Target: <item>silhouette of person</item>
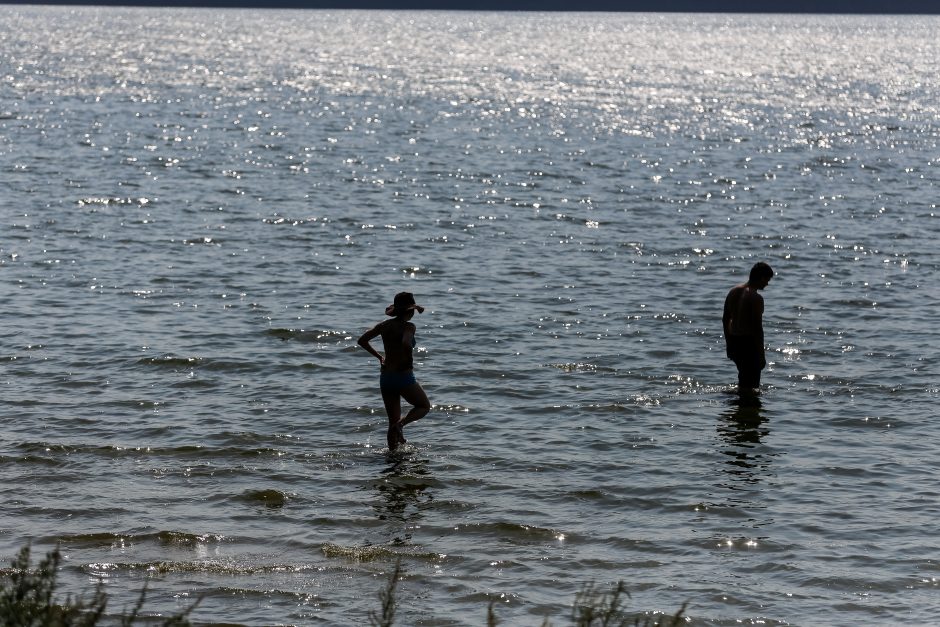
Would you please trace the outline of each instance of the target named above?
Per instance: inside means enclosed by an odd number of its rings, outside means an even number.
[[[394,303],[386,308],[385,313],[393,319],[383,321],[364,333],[358,340],[359,345],[379,360],[381,366],[380,387],[389,422],[387,440],[389,449],[394,450],[401,444],[406,443],[403,433],[404,426],[425,416],[430,411],[430,404],[425,392],[416,379],[413,372],[413,349],[416,344],[415,338],[416,326],[410,321],[415,312],[423,313],[424,307],[416,304],[413,294],[401,291],[394,297]],[[381,335],[385,353],[384,357],[370,345],[370,341]],[[402,398],[413,406],[403,418],[400,402]]]
[[[739,392],[745,393],[760,387],[761,371],[766,365],[762,316],[764,309],[763,297],[757,292],[766,287],[775,273],[766,262],[758,262],[752,268],[747,282],[736,286],[730,290],[725,300],[723,314],[723,327],[726,344],[726,354],[737,366]]]

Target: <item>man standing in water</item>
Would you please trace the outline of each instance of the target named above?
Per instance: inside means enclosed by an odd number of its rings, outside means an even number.
[[[739,392],[744,392],[760,387],[761,370],[766,366],[762,317],[764,309],[763,298],[758,292],[766,287],[775,273],[766,262],[758,262],[752,268],[747,282],[736,286],[729,291],[724,304],[723,323],[727,357],[737,365]]]

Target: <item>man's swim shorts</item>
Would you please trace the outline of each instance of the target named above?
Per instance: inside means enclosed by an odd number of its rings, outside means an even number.
[[[765,366],[763,348],[758,338],[751,336],[728,336],[728,354],[737,366],[738,371],[739,387],[746,388],[760,388],[761,369]]]

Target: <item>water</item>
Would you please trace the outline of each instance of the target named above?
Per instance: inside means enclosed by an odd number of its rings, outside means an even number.
[[[63,593],[87,590],[103,577],[113,613],[132,605],[146,583],[149,613],[175,612],[202,596],[194,620],[247,625],[364,624],[397,558],[402,558],[399,625],[480,625],[491,600],[504,625],[564,624],[574,595],[586,583],[627,585],[632,612],[673,612],[687,601],[692,624],[926,624],[937,616],[940,435],[936,422],[940,147],[937,18],[256,11],[6,7],[0,9],[0,106],[2,411],[0,543],[4,563],[30,540],[37,555],[61,543]],[[429,309],[418,317],[418,374],[435,408],[407,432],[410,443],[400,455],[387,455],[375,363],[354,341],[404,288]],[[759,258],[778,271],[765,293],[769,366],[759,408],[738,405],[719,325],[723,296]]]

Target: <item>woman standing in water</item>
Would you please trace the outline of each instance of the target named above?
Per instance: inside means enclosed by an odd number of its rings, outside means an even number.
[[[359,345],[379,360],[381,366],[380,387],[389,422],[387,437],[389,450],[394,450],[406,441],[403,435],[403,427],[425,416],[430,411],[430,403],[423,389],[417,382],[413,372],[413,349],[415,345],[415,325],[410,321],[415,312],[423,313],[424,308],[416,304],[413,294],[406,292],[396,294],[393,304],[386,308],[385,313],[393,318],[382,322],[363,334],[358,340]],[[381,335],[385,352],[384,357],[370,345],[370,340]],[[403,398],[414,407],[402,418],[400,401]]]

